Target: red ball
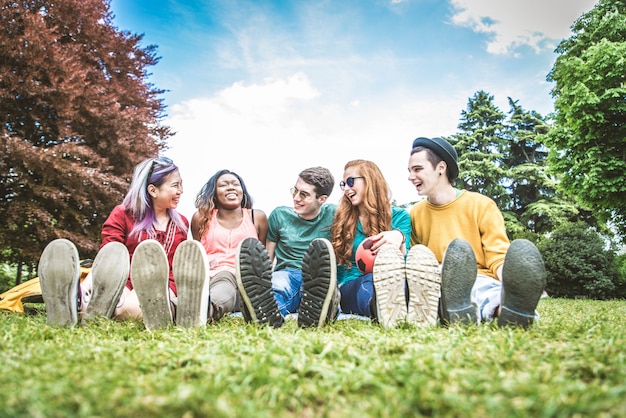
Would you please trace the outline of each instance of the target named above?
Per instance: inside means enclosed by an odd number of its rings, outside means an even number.
[[[356,265],[363,274],[368,274],[373,272],[374,261],[376,256],[371,250],[372,245],[374,244],[374,240],[367,238],[361,242],[361,243],[357,248],[355,256]]]

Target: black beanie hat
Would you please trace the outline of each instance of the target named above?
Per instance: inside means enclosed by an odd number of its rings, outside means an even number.
[[[458,164],[458,154],[452,145],[447,141],[439,137],[432,138],[418,137],[413,142],[412,149],[421,146],[430,149],[442,159],[447,164],[450,174],[452,180],[456,179],[459,173]]]

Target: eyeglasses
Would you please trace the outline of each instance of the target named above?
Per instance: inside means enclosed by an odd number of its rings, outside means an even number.
[[[146,179],[146,183],[149,184],[151,178],[156,165],[164,166],[168,166],[173,165],[173,161],[169,158],[165,157],[159,157],[154,159],[153,159]]]
[[[344,190],[346,186],[351,187],[355,186],[354,185],[355,179],[360,179],[365,178],[361,176],[357,176],[355,177],[349,177],[344,181],[340,181],[339,185],[342,191],[343,190]]]
[[[299,196],[301,200],[306,200],[309,196],[310,198],[311,194],[307,192],[298,190],[298,189],[294,187],[290,189],[291,195],[295,198],[297,194]]]

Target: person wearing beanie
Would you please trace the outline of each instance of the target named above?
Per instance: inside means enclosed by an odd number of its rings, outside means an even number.
[[[454,185],[459,173],[457,152],[449,142],[442,138],[418,137],[413,141],[408,164],[409,180],[423,199],[411,207],[410,214],[412,227],[411,245],[424,245],[430,249],[442,268],[433,274],[440,275],[441,293],[439,316],[442,324],[488,322],[497,319],[499,326],[515,325],[523,327],[529,327],[538,316],[536,308],[545,287],[545,270],[543,261],[537,248],[528,240],[520,239],[510,242],[507,236],[503,216],[493,199],[479,193],[456,189]]]

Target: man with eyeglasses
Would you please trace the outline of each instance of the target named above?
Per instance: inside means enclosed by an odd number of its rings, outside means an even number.
[[[242,312],[248,322],[267,323],[275,327],[281,326],[287,314],[298,313],[298,325],[302,327],[321,326],[335,319],[337,315],[340,297],[336,279],[336,264],[334,252],[330,240],[330,229],[337,205],[326,203],[334,187],[334,178],[329,170],[323,167],[311,167],[300,172],[291,193],[293,197],[293,207],[281,206],[274,209],[267,218],[269,226],[266,247],[258,240],[246,239],[240,244],[237,268],[237,278],[242,301]]]

